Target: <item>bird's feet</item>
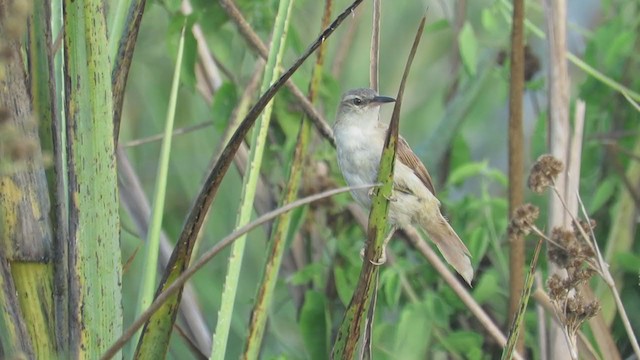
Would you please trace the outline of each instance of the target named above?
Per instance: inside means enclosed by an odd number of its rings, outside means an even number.
[[[397,197],[393,195],[391,195],[385,198],[390,202],[394,202],[398,201]],[[370,190],[369,188],[368,194],[369,198],[372,198],[375,194],[375,188],[371,188]]]
[[[387,260],[386,251],[386,247],[383,247],[381,257],[376,260],[371,260],[370,258],[369,262],[374,265],[379,266],[385,264]],[[366,246],[361,249],[360,254],[361,259],[364,259],[365,257]]]

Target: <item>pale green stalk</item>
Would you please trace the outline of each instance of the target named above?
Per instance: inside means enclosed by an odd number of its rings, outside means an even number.
[[[237,288],[246,240],[246,235],[234,242],[230,258],[215,332],[213,338],[213,346],[210,359],[224,360]],[[248,171],[243,180],[243,190],[240,210],[238,215],[236,227],[238,228],[248,223],[250,219],[254,201],[257,181],[261,166],[273,102],[271,101],[265,108],[254,129],[252,137]],[[268,89],[269,85],[277,80],[279,75],[278,69],[284,52],[284,44],[286,37],[293,0],[284,0],[279,3],[278,12],[275,21],[272,42],[261,86],[261,94]]]
[[[122,269],[120,251],[120,224],[117,194],[117,180],[113,131],[113,110],[111,76],[111,65],[108,52],[107,30],[102,0],[65,0],[64,37],[65,82],[69,189],[69,273],[71,358],[88,358],[105,351],[122,330]]]
[[[149,305],[153,300],[156,283],[160,237],[162,225],[164,205],[166,194],[167,181],[173,130],[183,55],[184,51],[185,27],[183,26],[180,37],[172,85],[169,100],[169,104],[160,154],[155,186],[151,217],[147,235],[144,269],[136,311],[137,318]],[[138,331],[132,344],[136,344],[141,331]]]

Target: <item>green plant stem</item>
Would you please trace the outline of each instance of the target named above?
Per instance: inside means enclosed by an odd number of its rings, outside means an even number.
[[[231,321],[245,246],[247,236],[243,236],[234,243],[229,261],[216,328],[213,339],[211,359],[224,360]],[[237,220],[236,227],[240,227],[248,223],[250,219],[254,201],[257,181],[259,176],[266,142],[266,136],[270,121],[273,101],[266,105],[263,113],[254,129],[251,144],[249,170],[243,179],[243,190],[239,214]],[[265,92],[271,83],[275,82],[279,76],[279,69],[283,55],[293,0],[282,0],[279,5],[272,35],[272,41],[260,91]]]
[[[171,134],[173,130],[183,55],[184,51],[185,33],[184,25],[181,32],[178,48],[176,64],[175,65],[164,132],[156,177],[156,181],[152,206],[152,212],[145,245],[146,247],[143,272],[138,300],[136,310],[136,317],[140,315],[149,305],[152,302],[156,283],[160,237],[162,226],[163,214],[171,148],[173,138]],[[156,344],[148,344],[152,348],[147,350],[154,351],[158,348]],[[134,341],[138,341],[139,333],[135,337]],[[138,351],[145,351],[143,348]]]
[[[70,358],[85,358],[104,352],[122,330],[122,308],[119,210],[117,196],[117,182],[113,133],[113,112],[110,57],[108,53],[107,28],[103,12],[104,3],[100,0],[65,0],[63,5],[64,33],[65,103],[67,140],[70,208],[69,213],[69,277],[71,329],[70,336]]]
[[[529,271],[525,280],[519,300],[517,312],[513,318],[507,343],[503,351],[501,359],[504,360],[513,358],[517,343],[524,319],[527,306],[531,293],[536,271],[539,254],[542,246],[543,240],[544,239],[540,238],[535,248],[533,258],[531,261]]]

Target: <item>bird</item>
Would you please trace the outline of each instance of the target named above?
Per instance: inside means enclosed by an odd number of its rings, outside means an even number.
[[[406,140],[399,135],[397,144],[394,170],[392,194],[390,198],[388,220],[391,226],[391,232],[385,240],[381,258],[370,262],[379,266],[386,262],[386,245],[398,228],[405,229],[415,225],[422,227],[447,261],[470,285],[473,278],[473,271],[470,252],[440,211],[440,202],[436,197],[432,180],[425,166],[412,150]],[[395,102],[395,98],[379,95],[374,89],[358,88],[346,92],[342,95],[333,129],[337,152],[337,162],[345,180],[349,186],[360,186],[376,183],[378,170],[388,126],[379,121],[380,105]],[[358,189],[351,192],[355,201],[368,210],[371,205],[372,190]]]

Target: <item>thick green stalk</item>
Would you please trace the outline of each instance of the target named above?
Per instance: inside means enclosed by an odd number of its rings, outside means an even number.
[[[246,236],[242,236],[234,243],[229,263],[215,332],[213,338],[213,344],[211,359],[224,360],[237,288],[246,240]],[[243,180],[243,190],[241,204],[236,226],[238,228],[248,223],[252,212],[257,180],[260,171],[272,107],[272,100],[267,105],[253,132],[251,144],[249,170]],[[271,83],[275,82],[278,78],[280,65],[284,51],[284,43],[286,39],[293,0],[284,0],[280,2],[272,36],[272,42],[261,86],[261,93],[265,92]]]
[[[111,79],[111,65],[108,52],[107,30],[102,0],[65,0],[63,4],[64,32],[64,70],[66,127],[67,137],[70,210],[69,215],[70,326],[70,353],[73,358],[91,357],[104,352],[122,331],[121,262],[119,240],[119,208],[117,198],[117,182],[112,120],[113,115]]]
[[[165,126],[164,135],[162,142],[158,167],[157,171],[151,217],[147,234],[144,267],[144,271],[142,279],[136,311],[137,318],[149,305],[153,300],[157,273],[159,249],[167,182],[170,155],[175,115],[183,55],[184,51],[185,28],[183,27],[180,37],[174,74],[169,101]],[[154,349],[147,349],[152,351],[158,348],[156,344],[147,344]],[[137,342],[140,333],[139,331],[133,340]],[[144,352],[146,347],[138,350]]]
[[[273,293],[276,285],[292,217],[293,213],[286,213],[279,218],[274,228],[269,245],[269,249],[261,282],[256,297],[255,303],[252,312],[251,320],[243,359],[257,359],[260,349],[268,316],[268,309],[272,303]],[[311,133],[311,122],[304,117],[299,131],[296,145],[288,177],[288,180],[281,203],[286,204],[294,201],[297,195],[302,176],[302,170],[308,147]],[[319,49],[316,64],[313,71],[308,99],[313,103],[317,95],[321,79],[323,58],[325,47],[323,43]],[[326,27],[330,20],[331,0],[326,1],[322,27]]]

